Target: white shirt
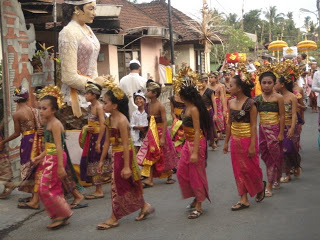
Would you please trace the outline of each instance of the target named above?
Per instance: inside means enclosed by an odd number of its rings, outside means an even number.
[[[120,81],[119,87],[124,91],[127,96],[129,100],[129,116],[132,116],[133,112],[138,109],[134,102],[133,94],[139,90],[145,92],[147,80],[139,75],[138,73],[131,73],[126,76],[123,77]]]
[[[144,110],[142,113],[138,110],[135,110],[132,115],[131,119],[131,123],[130,125],[131,129],[131,133],[132,139],[134,143],[134,146],[141,146],[142,144],[142,140],[144,139],[140,139],[139,134],[140,131],[138,130],[134,130],[133,127],[138,126],[143,126],[147,127],[148,125],[148,121],[147,117],[149,116],[147,114]]]
[[[312,91],[320,93],[320,75],[320,71],[316,71],[318,72],[314,73],[312,87]],[[317,98],[317,106],[320,107],[320,94],[319,94]]]

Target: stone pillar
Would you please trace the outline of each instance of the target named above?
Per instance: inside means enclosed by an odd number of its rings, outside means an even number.
[[[35,32],[32,24],[28,30],[26,27],[24,16],[20,4],[17,0],[1,0],[1,18],[2,26],[3,60],[4,65],[3,68],[3,89],[5,125],[5,137],[7,137],[14,132],[14,125],[12,115],[16,110],[16,105],[12,100],[13,93],[16,87],[21,85],[26,88],[31,92],[30,86],[31,76],[33,69],[28,59],[32,57],[35,49]],[[12,165],[15,179],[20,176],[20,159],[19,155],[20,137],[8,143],[7,148]]]

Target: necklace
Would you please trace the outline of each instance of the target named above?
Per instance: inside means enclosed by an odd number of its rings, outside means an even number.
[[[271,96],[268,97],[268,99],[263,95],[265,94],[262,95],[265,102],[269,102],[270,99],[273,95],[273,93],[269,95]]]

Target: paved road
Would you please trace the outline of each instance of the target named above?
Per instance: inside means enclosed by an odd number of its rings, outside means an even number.
[[[277,240],[297,239],[316,240],[320,239],[319,217],[320,213],[320,194],[319,190],[320,180],[320,159],[316,140],[318,135],[317,128],[317,114],[306,113],[307,122],[303,129],[302,142],[302,160],[303,172],[301,177],[287,184],[283,184],[281,189],[276,191],[273,197],[267,199],[258,205],[252,198],[250,208],[239,212],[233,212],[229,209],[238,199],[236,188],[233,176],[230,155],[225,155],[220,151],[216,153],[210,152],[207,171],[211,198],[211,203],[204,202],[205,214],[196,220],[188,220],[186,206],[190,200],[182,200],[178,184],[167,185],[162,181],[156,181],[155,187],[145,190],[145,199],[155,206],[157,213],[144,222],[135,222],[136,213],[122,219],[118,228],[105,231],[97,231],[95,228],[98,223],[106,219],[110,214],[111,209],[110,190],[110,185],[104,187],[106,198],[89,202],[90,207],[82,210],[75,210],[69,226],[57,231],[47,231],[46,226],[50,221],[45,212],[41,212],[1,234],[0,239],[13,240],[63,240],[76,239],[81,240],[94,239],[115,239],[120,240],[137,239],[141,240],[148,239],[178,239],[189,240],[198,239]],[[8,204],[16,205],[16,201],[8,200]],[[20,210],[27,211],[31,214],[33,210]]]

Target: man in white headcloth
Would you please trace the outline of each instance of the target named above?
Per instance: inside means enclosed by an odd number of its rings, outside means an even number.
[[[141,65],[139,61],[137,60],[131,60],[129,64],[130,72],[129,74],[123,77],[120,81],[119,87],[123,90],[128,97],[129,99],[129,116],[131,116],[134,111],[138,109],[134,102],[133,94],[139,90],[143,92],[145,92],[147,80],[141,76],[139,74],[141,70]]]

